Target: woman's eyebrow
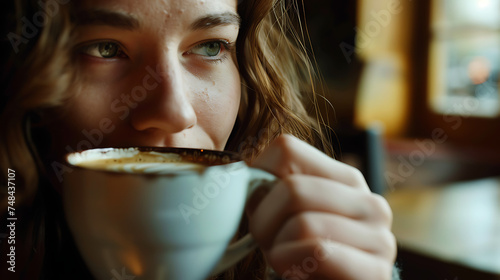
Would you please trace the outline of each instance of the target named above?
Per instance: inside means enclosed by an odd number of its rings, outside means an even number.
[[[106,25],[124,29],[134,30],[139,28],[140,24],[138,19],[132,15],[120,12],[97,9],[90,9],[79,12],[76,16],[76,23],[79,25]],[[235,25],[239,27],[241,19],[236,13],[228,12],[205,15],[197,19],[190,25],[190,29],[195,30],[212,28],[217,26],[226,25]]]
[[[124,13],[114,11],[110,11],[97,9],[91,9],[79,12],[76,16],[76,23],[79,25],[106,25],[119,28],[131,30],[138,29],[140,25],[139,20],[132,15]]]
[[[232,25],[240,26],[241,18],[236,13],[228,12],[217,14],[209,14],[201,17],[197,19],[190,25],[190,29],[195,30],[212,28],[217,26]]]

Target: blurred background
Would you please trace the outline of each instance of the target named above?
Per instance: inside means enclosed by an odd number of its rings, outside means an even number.
[[[500,0],[362,0],[338,1],[316,0],[304,2],[305,14],[313,51],[325,81],[327,99],[334,107],[321,106],[332,127],[332,140],[338,158],[362,169],[372,190],[386,196],[394,212],[393,230],[399,243],[398,263],[401,265],[403,280],[422,279],[500,279],[500,58]]]

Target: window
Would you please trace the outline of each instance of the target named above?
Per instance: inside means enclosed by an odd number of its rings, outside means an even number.
[[[477,0],[473,1],[453,0],[433,0],[432,4],[429,71],[428,70],[429,104],[433,111],[439,114],[457,115],[489,118],[498,117],[500,113],[499,82],[500,68],[500,0]]]

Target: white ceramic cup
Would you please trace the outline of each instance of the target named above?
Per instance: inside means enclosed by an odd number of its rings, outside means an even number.
[[[236,232],[243,214],[246,201],[251,193],[261,184],[271,184],[276,180],[275,176],[261,170],[249,167],[233,153],[203,150],[176,148],[106,148],[68,154],[66,158],[73,171],[67,172],[63,182],[63,203],[67,222],[80,252],[92,274],[99,280],[122,279],[203,279],[221,272],[232,266],[256,247],[250,234],[229,245]],[[156,167],[144,174],[129,170],[113,171],[83,167],[82,163],[98,159],[120,159],[128,157],[139,151],[173,155],[211,162],[223,160],[224,164],[205,167],[200,169]]]

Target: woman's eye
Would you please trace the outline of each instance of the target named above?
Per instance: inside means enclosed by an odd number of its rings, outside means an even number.
[[[223,47],[224,47],[228,46],[226,42],[218,41],[211,41],[209,42],[201,43],[190,50],[190,53],[192,53],[204,56],[211,57],[215,57],[219,55],[223,49]]]
[[[112,42],[98,42],[100,43],[95,43],[87,46],[82,49],[82,52],[86,54],[91,56],[103,58],[107,58],[124,57],[125,55],[122,49],[118,43]]]

